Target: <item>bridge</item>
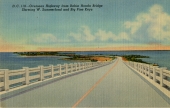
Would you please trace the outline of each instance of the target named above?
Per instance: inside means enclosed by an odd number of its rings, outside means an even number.
[[[170,82],[169,80],[170,76],[170,72],[164,68],[160,68],[158,67],[140,63],[124,61],[119,57],[113,61],[109,62],[84,63],[72,64],[59,65],[55,66],[51,65],[47,67],[40,66],[36,68],[30,68],[26,67],[22,69],[18,70],[0,70],[0,75],[1,79],[0,86],[1,87],[0,98],[1,107],[74,107],[137,107],[170,107]],[[21,75],[20,77],[14,78],[14,75]]]

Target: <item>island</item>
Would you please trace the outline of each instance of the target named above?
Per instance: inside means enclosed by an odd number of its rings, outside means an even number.
[[[113,56],[105,55],[99,54],[101,55],[77,55],[76,53],[70,52],[48,52],[44,51],[46,52],[13,52],[16,54],[23,56],[34,56],[34,57],[38,56],[36,57],[41,56],[67,56],[63,59],[65,60],[69,60],[84,61],[89,61],[93,62],[102,61],[110,61],[116,58]]]
[[[45,55],[55,56],[60,53],[56,52],[14,52],[14,54],[17,54],[23,56],[47,56]]]
[[[133,61],[136,62],[145,63],[150,64],[146,62],[139,58],[149,58],[149,56],[137,55],[123,55],[122,58],[123,56],[123,60]]]
[[[100,55],[74,55],[69,58],[64,58],[67,60],[72,60],[85,61],[97,62],[98,61],[110,61],[116,58],[114,56]]]
[[[142,63],[151,64],[155,66],[158,66],[158,64],[154,64],[143,61],[141,58],[149,58],[149,56],[137,55],[107,55],[99,54],[87,55],[77,54],[74,52],[65,52],[49,51],[41,51],[39,52],[13,52],[16,54],[23,56],[29,56],[27,57],[31,56],[35,57],[38,56],[36,57],[43,56],[65,56],[65,57],[61,59],[66,60],[72,60],[77,61],[88,62],[86,61],[90,62],[94,62],[109,61],[113,60],[117,57],[115,56],[121,56],[124,61],[129,61],[138,62]]]

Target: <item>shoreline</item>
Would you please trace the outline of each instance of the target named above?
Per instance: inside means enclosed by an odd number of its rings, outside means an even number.
[[[27,58],[32,57],[30,58],[35,57],[57,57],[62,59],[63,60],[77,61],[86,62],[95,62],[99,61],[101,62],[106,61],[110,61],[114,59],[115,57],[115,55],[110,56],[108,55],[102,55],[104,54],[100,55],[76,55],[76,53],[64,53],[63,51],[62,55],[60,52],[60,54],[57,52],[14,52],[14,54],[17,54],[21,56],[22,57],[29,57]],[[142,63],[151,64],[155,66],[159,66],[158,64],[150,63],[142,60],[141,58],[149,58],[149,56],[137,55],[133,55],[133,54],[131,55],[124,55],[120,57],[122,57],[124,61],[131,61],[138,62]]]
[[[44,55],[32,56],[22,55],[18,55],[21,57],[65,57],[67,56],[62,56],[50,55]]]
[[[30,58],[35,57],[35,58],[38,57],[57,57],[62,59],[63,60],[77,61],[88,62],[99,62],[97,61],[101,62],[106,61],[110,61],[114,59],[114,57],[110,57],[102,55],[103,56],[91,55],[92,56],[86,55],[29,55],[31,56],[27,55],[18,55],[21,57],[26,57],[27,58],[32,57]]]
[[[74,61],[78,61],[87,62],[85,61],[90,62],[97,62],[110,61],[114,59],[113,57],[99,56],[85,56],[81,57],[74,58],[74,57],[67,58],[63,58],[63,60],[69,60]]]
[[[72,61],[76,61],[87,62],[91,62],[91,60],[73,60],[66,58],[61,59],[63,60]]]
[[[161,66],[158,64],[151,63],[144,61],[140,62],[137,63],[142,63],[149,64],[155,66]],[[126,58],[122,56],[122,60],[125,61],[130,61],[132,60],[127,60]],[[131,62],[135,62],[137,61],[133,61]]]

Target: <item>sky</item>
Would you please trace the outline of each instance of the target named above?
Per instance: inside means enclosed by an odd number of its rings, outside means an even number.
[[[170,0],[47,0],[0,0],[0,52],[27,51],[81,51],[114,50],[170,50]],[[62,9],[61,11],[43,11],[43,9],[52,9],[55,7],[46,7],[46,5],[61,5],[55,9]],[[35,9],[39,8],[33,6],[40,6],[40,5],[45,7],[40,7],[40,12]],[[71,7],[70,8],[70,4],[75,5],[79,5],[79,7]],[[35,11],[23,11],[23,7],[25,9],[35,10]],[[92,5],[89,7],[82,7],[82,5]],[[63,5],[68,5],[69,7],[60,7]],[[71,8],[75,8],[75,11],[71,11]],[[63,9],[70,9],[68,11],[64,11]],[[78,10],[83,8],[83,11]],[[26,5],[26,7],[22,6]]]

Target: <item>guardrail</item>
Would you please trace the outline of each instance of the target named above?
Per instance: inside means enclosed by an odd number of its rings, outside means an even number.
[[[168,68],[164,67],[161,67],[163,68],[156,66],[155,66],[148,64],[135,62],[129,61],[125,61],[125,64],[132,68],[133,69],[141,75],[147,78],[147,80],[151,80],[153,82],[151,83],[155,85],[159,88],[158,89],[160,88],[162,92],[163,91],[165,94],[169,94],[166,96],[170,97],[170,71],[166,69]]]
[[[24,69],[12,70],[4,69],[0,69],[0,92],[4,91],[8,91],[10,89],[18,87],[25,85],[28,85],[34,83],[34,82],[43,81],[47,79],[59,77],[65,75],[76,72],[83,70],[84,70],[100,66],[109,64],[114,61],[109,61],[105,62],[85,62],[80,63],[62,64],[64,65],[59,64],[55,66],[54,65],[44,66],[39,66],[34,68],[24,67],[22,68]]]

